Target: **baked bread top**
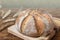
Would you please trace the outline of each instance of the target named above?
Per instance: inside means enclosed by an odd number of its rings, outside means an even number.
[[[38,37],[43,35],[44,36],[45,36],[50,33],[51,33],[54,28],[53,19],[52,21],[52,16],[45,11],[42,11],[38,9],[27,9],[25,10],[20,12],[20,13],[16,21],[16,22],[18,26],[19,27],[21,27],[19,29],[20,33],[21,33],[27,36],[34,37]]]

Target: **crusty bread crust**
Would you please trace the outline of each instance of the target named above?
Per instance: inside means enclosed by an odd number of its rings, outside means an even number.
[[[51,18],[48,14],[45,14],[39,10],[29,10],[27,11],[27,10],[25,10],[25,13],[22,11],[22,13],[18,16],[16,23],[20,23],[18,24],[20,28],[20,32],[28,36],[36,37],[37,35],[38,37],[42,35],[44,36],[46,36],[47,34],[54,30],[54,29],[53,25],[54,25]],[[21,19],[24,19],[21,21]],[[34,28],[34,27],[36,27]],[[24,18],[23,18],[24,17]],[[34,25],[33,24],[34,24]],[[31,26],[30,26],[31,25]],[[33,29],[33,30],[32,29]],[[32,30],[32,31],[31,30]],[[28,31],[28,32],[27,32]],[[33,32],[34,31],[34,32]],[[45,34],[46,34],[46,35]]]

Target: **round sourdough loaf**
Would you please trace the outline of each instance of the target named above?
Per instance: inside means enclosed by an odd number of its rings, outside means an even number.
[[[52,17],[49,13],[43,10],[35,9],[28,9],[21,11],[16,21],[17,25],[17,26],[19,29],[20,33],[24,34],[24,35],[32,37],[36,37],[45,36],[52,32],[54,30],[54,26],[53,22]]]

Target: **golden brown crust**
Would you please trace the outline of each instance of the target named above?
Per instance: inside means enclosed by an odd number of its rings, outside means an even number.
[[[36,36],[39,36],[43,34],[45,30],[49,31],[50,30],[51,31],[50,29],[52,29],[53,30],[53,27],[51,26],[51,28],[50,28],[50,25],[54,24],[52,23],[52,20],[51,17],[48,14],[43,14],[42,12],[39,11],[39,10],[31,10],[29,11],[29,10],[24,13],[20,14],[20,16],[18,17],[16,22],[19,23],[21,20],[20,19],[21,19],[21,17],[24,17],[22,22],[20,23],[21,25],[20,25],[20,31],[21,31],[21,33],[24,33],[25,35],[27,35],[27,36],[33,36],[34,37],[35,36],[36,37]],[[49,30],[47,30],[46,26],[47,25],[45,21],[47,21],[49,25],[49,26],[48,26],[49,28],[48,28]],[[29,32],[27,32],[27,29]],[[43,20],[46,19],[46,20]],[[33,22],[33,21],[35,21]],[[33,24],[35,24],[33,25]],[[30,25],[32,25],[30,26]],[[34,27],[36,27],[34,28]],[[27,14],[28,14],[28,15]],[[27,16],[26,15],[27,15]],[[35,29],[36,28],[36,29]],[[33,29],[33,30],[32,29]],[[31,30],[32,30],[32,31]],[[34,31],[34,32],[33,32]]]
[[[39,36],[40,35],[43,33],[45,25],[44,24],[40,17],[36,15],[34,15],[36,26]]]
[[[23,33],[26,27],[27,22],[30,20],[31,16],[27,16],[23,21],[21,25],[21,30]]]
[[[51,18],[48,14],[42,14],[49,22],[51,29],[52,31],[54,27],[54,26],[53,22]],[[53,27],[52,28],[52,26],[53,26]],[[50,30],[50,32],[51,32],[51,31]]]

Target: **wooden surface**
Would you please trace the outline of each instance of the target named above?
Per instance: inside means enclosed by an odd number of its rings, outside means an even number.
[[[7,27],[1,31],[0,34],[0,40],[23,40],[7,32]],[[54,10],[50,9],[48,11],[55,17],[56,17],[60,18],[60,9],[52,9]],[[51,39],[54,40],[60,40],[60,31],[59,31],[57,33],[56,31],[56,35]],[[13,12],[15,14],[17,10],[14,10],[11,14],[12,16],[5,18],[7,19],[13,16]],[[14,23],[16,21],[13,21],[13,25]],[[5,25],[2,26],[3,28],[4,26]],[[6,10],[5,8],[4,10]],[[0,18],[0,20],[1,20],[1,19]],[[1,24],[0,26],[1,27]],[[9,24],[9,26],[10,26],[10,25]]]

